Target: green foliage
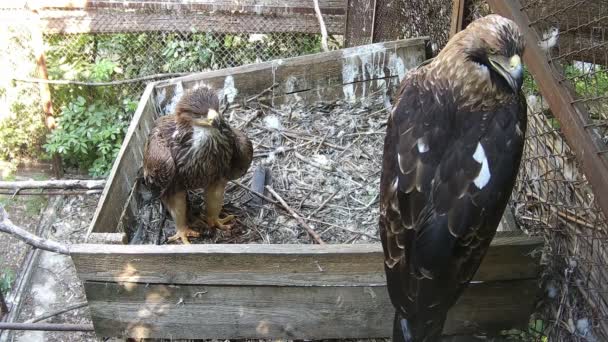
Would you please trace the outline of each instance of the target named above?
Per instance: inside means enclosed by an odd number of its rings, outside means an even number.
[[[49,135],[48,143],[44,145],[47,152],[60,154],[67,165],[75,167],[86,168],[92,176],[103,176],[108,173],[119,150],[128,126],[128,115],[127,110],[132,108],[129,100],[124,106],[109,105],[103,101],[97,100],[88,101],[80,96],[61,110],[62,114],[58,121],[58,128]]]
[[[608,93],[608,70],[598,65],[582,64],[580,65],[569,65],[564,68],[564,73],[566,78],[570,79],[575,88],[577,95],[585,98],[599,96],[606,96]]]
[[[108,34],[49,35],[44,38],[49,78],[98,82],[127,79],[159,73],[194,72],[218,69],[320,51],[320,37],[306,34],[281,33],[263,34],[237,34],[203,33],[194,31],[183,33],[159,32]],[[8,114],[4,116],[0,109],[0,158],[11,160],[19,156],[37,157],[43,152],[48,159],[53,153],[60,153],[66,166],[87,169],[92,176],[103,176],[109,171],[122,142],[126,130],[145,85],[141,83],[107,86],[50,85],[53,106],[59,127],[46,137],[37,84],[28,84],[22,89],[0,81],[0,100],[8,92],[13,100]],[[26,45],[30,40],[19,37],[10,42],[3,42],[0,36],[0,42],[10,44],[5,54],[14,60],[12,66],[28,61],[30,69],[15,72],[20,76],[34,76],[33,51]],[[15,54],[15,50],[24,52],[20,55]],[[4,57],[0,51],[0,62]]]
[[[502,335],[506,337],[509,340],[521,341],[538,342],[548,342],[548,337],[544,333],[546,328],[544,320],[533,318],[530,319],[527,331],[523,330],[514,329],[502,332]]]
[[[5,294],[9,292],[15,279],[15,276],[12,270],[4,268],[0,270],[0,290]]]
[[[540,94],[539,88],[538,87],[534,79],[525,66],[524,67],[524,76],[523,87],[522,87],[525,94],[529,94],[536,95]]]

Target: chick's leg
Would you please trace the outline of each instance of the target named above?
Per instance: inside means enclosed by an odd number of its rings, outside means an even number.
[[[191,229],[187,225],[187,214],[186,191],[180,191],[169,196],[162,201],[169,210],[176,225],[176,234],[168,238],[169,243],[180,239],[185,244],[190,244],[188,237],[199,237],[201,234]]]
[[[220,181],[208,187],[206,192],[207,214],[207,220],[209,228],[216,227],[220,229],[227,230],[232,227],[224,224],[235,218],[232,214],[222,219],[219,218],[219,215],[223,207],[224,193],[226,185],[226,181]]]

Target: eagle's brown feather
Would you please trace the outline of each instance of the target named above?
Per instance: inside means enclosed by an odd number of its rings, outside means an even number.
[[[163,201],[169,208],[176,222],[178,232],[188,230],[181,216],[186,210],[175,206],[185,206],[185,191],[193,189],[205,189],[209,225],[223,227],[223,222],[218,216],[223,203],[224,187],[228,181],[243,176],[251,164],[253,152],[252,143],[244,133],[231,127],[221,116],[216,117],[211,126],[202,126],[195,123],[206,118],[211,111],[218,112],[219,102],[216,93],[208,88],[199,88],[184,95],[177,104],[174,115],[169,115],[159,118],[151,132],[145,147],[143,168],[145,183],[159,192]]]
[[[512,22],[497,16],[488,16],[471,24],[466,30],[456,35],[434,60],[412,72],[405,78],[388,122],[384,151],[380,206],[380,232],[385,254],[385,267],[390,297],[397,311],[394,340],[435,341],[441,333],[447,312],[458,298],[476,271],[495,233],[513,186],[522,153],[526,123],[526,107],[523,95],[512,90],[486,67],[475,60],[475,54],[485,51],[505,49],[504,53],[521,53],[523,46],[521,35]],[[513,51],[507,51],[513,45]]]

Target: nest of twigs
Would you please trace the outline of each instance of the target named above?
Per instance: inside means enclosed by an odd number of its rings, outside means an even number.
[[[229,183],[226,190],[224,209],[220,217],[231,214],[236,216],[230,231],[208,229],[204,220],[205,207],[203,190],[188,192],[189,219],[191,227],[204,234],[201,238],[191,240],[192,243],[270,243],[277,244],[300,243],[366,243],[378,241],[377,224],[381,160],[387,114],[381,95],[359,99],[355,104],[339,101],[275,108],[261,102],[249,102],[247,106],[233,106],[224,112],[231,125],[246,132],[254,145],[254,159],[248,173],[240,179]],[[162,207],[159,199],[151,199],[140,203],[137,227],[131,243],[148,244],[152,243],[163,244],[175,231],[175,225],[169,214]]]

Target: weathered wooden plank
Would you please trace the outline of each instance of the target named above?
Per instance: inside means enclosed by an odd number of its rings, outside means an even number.
[[[347,101],[354,101],[358,98],[367,96],[376,91],[384,88],[386,78],[392,76],[399,78],[393,83],[396,87],[410,69],[414,68],[424,61],[426,54],[421,40],[417,41],[409,41],[411,45],[403,45],[398,41],[373,44],[311,56],[307,59],[290,61],[277,66],[275,73],[275,80],[278,85],[277,93],[292,96],[284,96],[282,102],[275,98],[274,105],[302,101],[307,92],[314,96],[307,101],[314,101],[332,98],[343,98]],[[374,83],[364,81],[376,80]]]
[[[174,31],[189,32],[194,29],[200,32],[237,33],[257,33],[290,32],[317,34],[321,32],[315,15],[298,14],[288,15],[259,15],[255,13],[203,12],[178,11],[174,12],[163,11],[159,12],[110,11],[106,10],[47,10],[40,13],[40,23],[42,31],[47,34],[109,33]],[[324,15],[325,24],[329,34],[343,34],[344,28],[344,15]]]
[[[317,285],[321,286],[362,284],[371,285],[385,284],[381,244],[337,245],[219,245],[206,244],[185,246],[179,245],[154,246],[150,245],[125,246],[117,245],[84,245],[72,245],[70,252],[80,279],[93,281],[195,284],[224,285]],[[474,280],[483,281],[536,278],[538,272],[538,255],[530,256],[531,252],[540,246],[541,241],[519,234],[506,234],[495,239]]]
[[[90,233],[87,239],[87,243],[94,244],[126,244],[127,238],[124,233]]]
[[[314,14],[314,9],[312,1],[290,0],[208,0],[176,0],[150,1],[132,0],[127,2],[120,0],[29,0],[28,8],[41,10],[48,9],[90,9],[109,8],[125,10],[183,10],[216,12],[220,11],[235,12],[250,12],[258,14]],[[319,6],[323,14],[345,14],[346,0],[319,0]],[[2,7],[20,8],[24,4],[10,5],[2,5]]]
[[[128,336],[132,337],[229,339],[246,338],[275,338],[308,339],[385,337],[390,336],[393,319],[393,309],[384,286],[307,286],[299,287],[251,286],[153,285],[130,283],[126,284],[91,282],[86,281],[84,285],[97,336]],[[491,332],[525,325],[533,306],[536,289],[536,280],[520,280],[507,282],[473,283],[450,313],[444,332],[448,334]]]
[[[274,63],[281,63],[281,60],[270,62],[266,62],[231,68],[201,73],[165,81],[159,82],[156,87],[155,98],[159,110],[159,114],[164,115],[172,112],[177,102],[182,95],[184,91],[197,88],[201,86],[208,86],[212,88],[220,90],[219,96],[224,99],[229,103],[236,102],[241,102],[250,97],[255,95],[272,86],[274,81],[273,70]]]
[[[152,116],[154,109],[153,99],[151,95],[154,89],[154,84],[149,84],[146,88],[140,101],[115,162],[109,176],[93,218],[92,222],[87,233],[115,233],[120,217],[133,182],[136,176],[138,165],[133,164],[131,154],[135,150],[144,148],[143,144],[138,144],[132,138],[136,130],[141,129],[141,120],[149,120]]]
[[[230,102],[239,102],[258,94],[276,83],[277,87],[271,92],[275,105],[290,103],[294,101],[315,101],[321,99],[347,98],[351,100],[371,89],[383,88],[386,76],[396,77],[400,81],[409,69],[416,66],[426,58],[425,37],[377,44],[291,58],[196,74],[157,83],[155,96],[160,113],[170,113],[183,91],[203,85],[207,85],[221,90],[221,94],[231,94]],[[355,84],[369,80],[377,81],[364,84]],[[396,78],[392,85],[397,86],[398,82]]]

